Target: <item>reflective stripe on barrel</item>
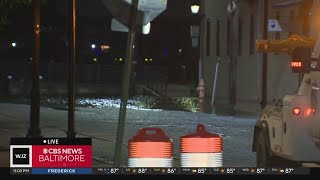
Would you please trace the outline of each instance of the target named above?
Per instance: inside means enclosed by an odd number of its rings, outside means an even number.
[[[181,159],[181,167],[221,167],[223,162],[223,139],[221,135],[210,133],[205,130],[205,126],[202,124],[197,124],[197,130],[195,133],[187,135],[180,137],[180,141],[181,143],[180,147]]]
[[[168,158],[172,157],[173,152],[173,143],[171,142],[130,142],[129,145],[129,157],[132,158]]]
[[[191,153],[195,152],[202,153],[215,153],[222,152],[222,138],[220,137],[213,137],[209,138],[182,138],[181,141],[181,152],[184,153]]]
[[[181,167],[222,167],[223,162],[222,153],[181,153]]]
[[[128,166],[131,167],[172,167],[172,164],[173,158],[129,158],[128,161]]]
[[[131,167],[172,167],[173,153],[173,144],[172,139],[166,136],[163,130],[159,128],[143,128],[138,131],[136,135],[129,140],[128,145],[129,143],[128,156],[128,166]]]

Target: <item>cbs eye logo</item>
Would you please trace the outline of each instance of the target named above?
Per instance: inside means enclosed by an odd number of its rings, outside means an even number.
[[[32,167],[32,146],[24,145],[11,145],[10,148],[10,167]]]

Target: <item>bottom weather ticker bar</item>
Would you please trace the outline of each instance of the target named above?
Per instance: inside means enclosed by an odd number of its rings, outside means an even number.
[[[62,175],[60,174],[69,175],[83,174],[104,175],[159,175],[310,175],[310,168],[263,168],[241,167],[232,168],[234,167],[208,168],[129,168],[94,167],[96,168],[11,168],[10,173],[12,175],[25,175],[29,174],[42,175]]]
[[[310,175],[310,169],[306,168],[248,168],[230,168],[224,167],[222,168],[93,168],[93,173],[103,175],[103,174],[116,175],[122,175],[120,174],[129,175],[145,174],[156,175],[227,175],[232,174],[237,175],[260,175],[258,174],[265,175],[290,175],[288,174],[295,175]]]

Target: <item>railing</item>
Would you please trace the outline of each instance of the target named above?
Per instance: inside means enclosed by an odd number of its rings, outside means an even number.
[[[161,69],[161,68],[156,67],[152,67],[144,66],[144,78],[143,78],[145,86],[149,88],[162,96],[167,96],[168,78]]]
[[[122,79],[122,69],[121,65],[92,64],[76,64],[76,79],[77,83],[93,83],[97,84],[112,83],[121,83]],[[143,69],[142,76],[138,80],[148,88],[155,92],[161,96],[167,96],[167,90],[168,82],[167,69],[160,66],[144,66]],[[40,69],[40,74],[43,82],[48,82],[67,83],[68,77],[68,68],[67,64],[63,63],[42,63]],[[21,81],[32,81],[32,63],[7,63],[5,64],[1,64],[0,67],[1,76],[5,77],[10,74],[14,80]]]
[[[114,65],[96,64],[76,64],[76,81],[79,83],[98,83],[117,82],[121,82],[121,66]],[[43,78],[42,81],[53,82],[67,82],[68,76],[68,69],[67,64],[63,63],[42,63],[40,69],[40,74]],[[4,64],[0,66],[0,70],[2,75],[12,75],[14,79],[19,80],[24,80],[28,81],[32,79],[32,63],[13,63],[11,64]]]

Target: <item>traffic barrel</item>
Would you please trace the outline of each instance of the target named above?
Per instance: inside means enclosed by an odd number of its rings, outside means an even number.
[[[222,167],[223,161],[223,139],[221,135],[211,133],[207,132],[203,124],[197,124],[197,132],[188,135],[182,136],[180,138],[181,167]]]
[[[136,135],[131,138],[128,143],[129,147],[128,152],[128,166],[131,167],[172,167],[173,155],[173,143],[172,139],[168,137],[162,129],[158,128],[143,128],[138,131]]]

